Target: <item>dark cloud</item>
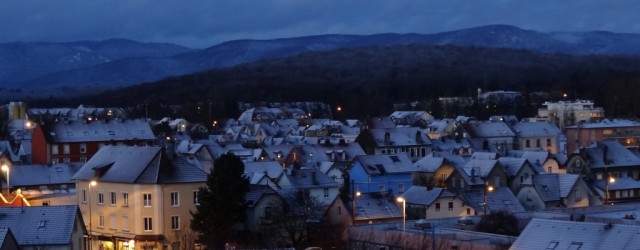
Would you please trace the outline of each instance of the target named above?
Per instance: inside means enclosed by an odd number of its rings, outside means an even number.
[[[593,0],[539,1],[471,0],[402,0],[398,1],[342,0],[263,0],[123,0],[11,0],[0,3],[0,42],[25,41],[62,41],[95,40],[117,37],[150,42],[171,42],[193,47],[205,47],[229,40],[249,38],[254,39],[264,39],[333,33],[368,34],[387,32],[406,33],[431,33],[490,24],[508,24],[541,31],[573,31],[606,30],[617,32],[640,33],[640,25],[637,21],[640,16],[640,4],[630,0],[605,1]]]

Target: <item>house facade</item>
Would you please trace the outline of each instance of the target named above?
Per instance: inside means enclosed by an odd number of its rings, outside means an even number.
[[[567,145],[567,154],[573,153],[581,147],[588,147],[594,143],[601,142],[607,140],[615,140],[619,142],[627,148],[637,148],[640,144],[640,123],[629,120],[608,120],[606,119],[599,122],[584,124],[580,124],[573,126],[566,127]]]
[[[167,244],[174,246],[184,246],[195,240],[196,234],[190,230],[190,212],[195,210],[199,202],[199,188],[205,185],[207,174],[201,169],[190,164],[181,157],[173,158],[173,154],[168,154],[160,147],[151,147],[105,146],[73,176],[76,181],[78,203],[87,228],[93,249],[121,249],[133,239],[137,247],[161,249]]]
[[[475,214],[475,210],[457,195],[442,188],[430,188],[417,186],[413,186],[401,196],[406,201],[407,219],[411,220],[418,219],[435,219],[470,216]]]
[[[60,162],[85,162],[95,154],[102,147],[106,145],[134,145],[138,146],[153,145],[155,138],[150,126],[146,121],[140,119],[136,120],[126,120],[122,119],[106,120],[97,120],[82,119],[78,120],[55,120],[47,122],[42,122],[35,126],[32,138],[32,162],[36,164],[54,164]]]
[[[579,175],[571,174],[545,174],[533,176],[524,182],[523,186],[517,193],[518,199],[525,209],[532,211],[544,210],[554,208],[562,208],[585,207],[590,205],[590,193],[589,188]]]
[[[431,141],[428,136],[418,127],[401,127],[399,128],[373,129],[367,129],[361,132],[361,133],[356,140],[360,145],[366,154],[373,155],[383,155],[406,154],[412,161],[416,161],[431,152]]]
[[[406,154],[397,154],[395,155],[373,155],[357,156],[354,160],[353,164],[349,172],[350,177],[354,186],[353,190],[364,193],[381,192],[379,193],[390,192],[397,196],[403,193],[412,186],[412,173],[418,170],[413,168],[411,162]]]

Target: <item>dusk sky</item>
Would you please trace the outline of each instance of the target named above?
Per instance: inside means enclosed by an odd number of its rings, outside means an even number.
[[[563,0],[512,1],[504,0],[409,0],[386,1],[366,0],[277,0],[273,1],[261,0],[10,0],[0,3],[0,43],[20,41],[36,41],[59,42],[86,40],[101,40],[111,38],[123,38],[146,42],[168,42],[195,48],[203,48],[233,39],[267,39],[326,34],[418,33],[427,34],[491,24],[506,24],[539,31],[587,31],[600,30],[629,33],[640,33],[640,3],[632,0]]]

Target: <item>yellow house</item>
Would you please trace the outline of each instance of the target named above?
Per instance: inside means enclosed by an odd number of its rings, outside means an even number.
[[[476,210],[455,194],[444,189],[435,187],[434,188],[430,188],[418,186],[412,186],[401,196],[406,202],[406,210],[408,219],[434,219],[470,216],[475,214]]]
[[[175,247],[182,249],[189,244],[194,244],[197,237],[189,228],[191,218],[190,211],[194,211],[199,202],[198,195],[199,188],[205,185],[207,175],[205,171],[189,163],[184,159],[167,152],[159,147],[105,146],[98,151],[73,177],[76,181],[78,203],[89,235],[90,249],[165,249]]]

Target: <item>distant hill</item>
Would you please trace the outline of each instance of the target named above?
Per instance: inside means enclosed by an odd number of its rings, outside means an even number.
[[[193,50],[178,46],[165,44],[144,44],[123,40],[109,40],[101,42],[55,43],[13,43],[0,45],[0,80],[6,88],[20,89],[20,94],[31,96],[56,96],[64,94],[81,94],[91,90],[95,91],[117,88],[145,82],[157,81],[166,77],[182,75],[222,67],[227,67],[264,60],[289,57],[306,52],[319,51],[327,51],[344,48],[419,44],[426,45],[448,45],[524,49],[553,54],[586,55],[592,54],[605,55],[640,55],[640,35],[603,32],[560,32],[546,33],[523,29],[506,25],[492,25],[427,35],[419,34],[334,35],[325,35],[267,40],[240,40],[227,42],[200,50]]]
[[[616,105],[618,114],[638,115],[634,107],[640,106],[640,101],[631,90],[640,87],[640,57],[548,54],[526,50],[473,47],[417,45],[397,45],[342,49],[320,52],[309,52],[290,57],[263,61],[165,79],[157,82],[142,84],[87,97],[72,99],[71,103],[104,105],[177,104],[203,105],[203,103],[212,103],[214,117],[235,117],[236,102],[320,101],[345,107],[343,112],[353,117],[386,114],[391,111],[392,104],[418,100],[427,101],[444,96],[465,96],[474,97],[478,88],[489,90],[510,90],[521,91],[525,96],[536,91],[543,91],[554,94],[567,93],[576,98],[595,99],[598,104],[606,107]],[[539,100],[529,100],[522,106],[505,107],[500,114],[515,114],[521,117],[533,115],[540,106]]]

